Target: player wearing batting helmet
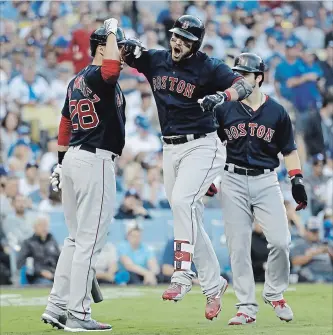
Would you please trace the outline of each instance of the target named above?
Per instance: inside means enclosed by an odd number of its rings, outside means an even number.
[[[236,102],[225,102],[216,108],[217,119],[220,126],[218,133],[221,141],[227,141],[227,157],[221,184],[222,200],[222,207],[225,225],[225,230],[232,268],[234,289],[239,302],[236,306],[238,310],[237,314],[229,320],[229,325],[238,325],[255,323],[258,310],[255,293],[255,285],[251,261],[251,243],[252,227],[254,219],[260,224],[267,240],[270,251],[267,262],[266,277],[263,293],[263,298],[265,302],[273,307],[277,316],[287,322],[293,320],[293,313],[283,297],[283,292],[287,289],[289,281],[289,252],[290,236],[287,217],[282,195],[275,170],[280,164],[278,154],[282,153],[292,186],[292,194],[297,204],[296,210],[304,209],[307,205],[307,197],[304,186],[300,163],[295,143],[292,125],[288,114],[284,108],[272,98],[261,92],[260,87],[264,80],[265,64],[258,55],[251,53],[243,53],[235,59],[233,70],[241,74],[254,89],[252,93],[246,98]]]
[[[92,33],[90,38],[91,54],[93,58],[92,64],[81,70],[69,83],[59,128],[58,145],[59,155],[58,164],[51,176],[51,184],[55,191],[62,191],[62,200],[65,218],[69,233],[65,241],[56,269],[53,286],[46,309],[42,315],[42,320],[52,326],[72,332],[93,331],[112,331],[111,325],[101,323],[91,319],[91,304],[90,291],[96,297],[95,265],[98,256],[106,241],[109,225],[112,220],[114,203],[116,199],[115,158],[122,154],[125,141],[125,99],[117,81],[121,70],[121,59],[119,50],[125,41],[125,36],[116,19],[111,18],[104,21],[104,25]]]
[[[224,62],[209,57],[199,50],[205,33],[205,26],[201,20],[191,15],[183,15],[176,20],[171,30],[170,50],[146,50],[138,40],[129,40],[125,42],[123,50],[124,59],[130,65],[145,75],[151,85],[157,106],[163,141],[163,160],[164,182],[167,195],[174,217],[174,271],[169,288],[161,295],[164,300],[180,301],[191,290],[193,274],[191,268],[192,260],[199,274],[199,280],[203,291],[207,298],[205,317],[212,321],[221,311],[221,298],[227,287],[227,282],[220,274],[219,264],[211,242],[203,226],[203,204],[201,200],[209,186],[222,169],[225,159],[225,149],[217,136],[215,115],[212,111],[216,104],[231,100],[244,99],[252,92],[252,88],[241,75],[233,72]],[[207,107],[206,111],[202,111],[201,104]]]

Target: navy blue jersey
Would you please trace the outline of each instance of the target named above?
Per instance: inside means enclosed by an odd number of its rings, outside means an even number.
[[[118,83],[108,83],[102,78],[100,66],[90,65],[78,73],[71,81],[68,86],[66,101],[62,110],[62,115],[72,121],[72,132],[69,146],[75,146],[83,144],[87,144],[92,147],[111,151],[116,154],[121,155],[125,142],[125,99]]]
[[[218,132],[221,141],[227,140],[227,163],[231,163],[248,168],[254,168],[273,169],[279,166],[278,153],[287,154],[296,149],[291,121],[289,115],[281,105],[271,98],[267,97],[266,102],[255,112],[248,106],[240,102],[227,102],[218,107],[216,111],[217,119],[220,125]]]
[[[197,102],[198,99],[210,94],[214,94],[218,91],[223,91],[231,86],[235,80],[239,77],[239,74],[235,74],[226,64],[219,60],[210,58],[202,52],[198,52],[193,56],[178,63],[172,61],[171,51],[161,50],[149,50],[143,52],[139,58],[134,60],[134,64],[131,65],[146,76],[151,86],[156,101],[162,134],[166,136],[174,135],[207,133],[215,131],[218,126],[214,113],[203,112],[200,106]]]

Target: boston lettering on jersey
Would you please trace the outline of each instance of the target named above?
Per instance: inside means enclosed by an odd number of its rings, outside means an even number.
[[[132,66],[145,75],[151,86],[153,92],[157,107],[161,130],[163,136],[190,134],[195,134],[210,133],[217,130],[217,124],[214,113],[203,113],[200,106],[197,102],[198,99],[210,94],[214,94],[218,91],[223,91],[231,86],[239,76],[232,71],[227,65],[218,59],[210,58],[205,54],[199,51],[194,55],[178,63],[173,61],[171,56],[171,52],[166,50],[152,50],[143,51],[141,56],[134,60]]]
[[[153,89],[154,91],[159,90],[164,90],[168,89],[168,90],[173,92],[175,91],[180,94],[184,94],[182,95],[189,98],[192,98],[193,93],[196,86],[190,83],[185,82],[185,80],[179,80],[179,78],[166,76],[157,76],[152,78],[153,82]]]
[[[252,168],[275,169],[279,164],[278,153],[287,154],[296,149],[291,121],[285,109],[273,99],[267,97],[265,103],[261,105],[257,111],[253,112],[251,108],[240,102],[227,102],[217,108],[216,115],[219,124],[218,135],[222,141],[227,140],[227,163],[232,163],[239,166],[247,168]]]
[[[226,127],[224,130],[229,140],[236,139],[239,137],[245,137],[249,131],[250,136],[255,136],[258,138],[263,138],[264,141],[271,142],[273,136],[275,132],[276,131],[271,128],[263,125],[259,125],[259,127],[257,123],[248,123],[248,132],[245,128],[246,124],[244,123],[239,123],[239,124],[235,126],[231,126],[228,130]]]

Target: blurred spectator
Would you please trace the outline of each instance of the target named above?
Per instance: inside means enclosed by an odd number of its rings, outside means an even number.
[[[310,217],[306,225],[306,232],[304,238],[295,241],[291,249],[291,261],[294,268],[299,274],[299,281],[312,282],[333,282],[333,264],[332,266],[333,251],[332,246],[325,244],[321,241],[319,232],[321,228],[321,222],[315,217]]]
[[[14,214],[10,214],[4,219],[3,224],[3,230],[8,241],[10,241],[10,244],[14,246],[20,246],[24,240],[28,238],[32,235],[33,231],[29,216],[26,211],[27,207],[27,199],[22,195],[18,194],[14,196],[13,202]]]
[[[148,209],[151,208],[165,207],[166,203],[168,203],[166,196],[164,187],[162,183],[162,179],[161,170],[158,166],[149,166],[147,170],[147,180],[144,186],[143,197],[144,203],[144,207]]]
[[[286,99],[291,102],[295,103],[300,101],[300,95],[304,101],[305,105],[311,105],[311,96],[304,96],[303,92],[304,86],[301,85],[308,82],[317,82],[318,77],[317,73],[306,69],[304,65],[298,57],[300,53],[297,44],[293,41],[288,41],[286,44],[286,59],[277,65],[275,75],[275,86],[277,94],[280,100]],[[298,113],[296,126],[298,131],[304,131],[304,124],[308,116],[308,109],[304,109],[300,106],[296,106]]]
[[[28,105],[32,105],[41,104],[49,102],[50,98],[50,93],[49,86],[46,80],[41,76],[36,74],[36,69],[35,64],[30,62],[26,62],[24,66],[22,75],[19,75],[13,78],[9,86],[10,96],[13,101],[19,105],[23,106]]]
[[[118,263],[117,265],[118,260],[117,251],[114,245],[108,242],[103,248],[101,252],[98,256],[95,268],[96,273],[96,277],[99,283],[109,284],[115,282],[115,275],[118,269]]]
[[[133,284],[156,285],[158,281],[158,277],[160,270],[157,260],[153,253],[146,244],[142,243],[142,227],[135,222],[128,223],[126,230],[126,241],[119,244],[117,250],[119,257],[119,272],[127,271],[130,275],[129,284]]]
[[[25,196],[27,196],[33,192],[39,189],[39,181],[38,183],[39,175],[39,167],[37,163],[35,162],[30,162],[26,165],[25,172],[25,177],[21,178],[19,184],[19,193]]]
[[[204,38],[202,44],[203,46],[208,44],[212,46],[213,50],[212,53],[212,57],[217,57],[215,58],[223,59],[225,54],[225,47],[223,39],[217,34],[217,26],[216,22],[212,21],[208,21],[206,24],[206,30]]]
[[[17,129],[18,139],[9,149],[8,154],[9,157],[13,156],[17,157],[25,164],[31,160],[38,160],[40,155],[40,146],[32,141],[31,136],[31,127],[25,124],[21,124]]]
[[[12,186],[11,188],[10,186],[11,181],[8,177],[8,172],[6,168],[2,165],[0,165],[0,227],[3,220],[8,214],[12,214],[14,211],[11,203],[12,201],[11,193],[10,195],[11,191],[14,197],[17,191],[17,185],[16,183],[16,188]]]
[[[134,219],[140,217],[146,219],[150,219],[151,217],[149,213],[143,206],[143,204],[140,196],[136,190],[134,189],[129,189],[125,194],[125,196],[123,202],[120,206],[117,213],[114,218],[117,219],[121,220],[128,219]]]
[[[0,120],[1,120],[5,117],[6,113],[6,107],[8,92],[8,76],[4,70],[0,67]]]
[[[324,48],[324,43],[325,35],[322,29],[316,27],[316,18],[314,12],[313,12],[309,10],[305,14],[304,21],[304,25],[303,25],[299,27],[295,28],[295,35],[302,41],[303,45],[310,49],[320,49]]]
[[[50,185],[49,188],[49,193],[48,198],[45,199],[40,202],[38,209],[41,212],[50,213],[57,212],[61,212],[63,211],[61,199],[61,193],[59,192],[55,192]]]
[[[161,263],[161,272],[163,276],[163,282],[166,283],[170,283],[171,278],[174,272],[174,239],[169,239],[166,244],[164,249],[162,258]],[[191,272],[192,270],[191,276],[192,274],[192,283],[195,284],[199,284],[199,282],[197,278],[197,272],[193,262],[192,261]]]
[[[15,47],[13,50],[10,58],[11,62],[11,74],[10,79],[11,79],[21,74],[23,70],[25,53],[24,49],[20,47]]]
[[[49,84],[55,79],[58,73],[57,64],[57,56],[55,51],[54,50],[50,50],[45,53],[45,58],[38,63],[38,67],[37,70],[38,74],[42,76],[46,79]]]
[[[282,42],[284,38],[283,33],[282,23],[284,18],[284,14],[282,9],[280,8],[274,8],[272,11],[272,13],[274,21],[273,25],[265,30],[265,32],[267,35],[268,36],[274,37],[277,41]]]
[[[34,235],[24,241],[21,249],[18,255],[17,264],[17,268],[19,269],[26,264],[27,259],[31,259],[32,266],[28,265],[26,273],[27,279],[30,284],[51,284],[53,280],[57,262],[60,254],[60,250],[58,244],[51,233],[49,231],[49,217],[44,214],[39,214],[35,220],[33,225],[34,231]]]
[[[71,62],[63,62],[57,67],[56,71],[57,71],[56,75],[51,82],[50,88],[52,92],[52,101],[58,110],[62,110],[63,104],[65,100],[67,91],[67,88],[70,81],[73,77],[74,73],[73,66]]]
[[[29,194],[29,198],[32,202],[35,209],[36,209],[43,200],[47,200],[49,198],[50,188],[50,182],[51,168],[50,171],[46,172],[40,171],[39,176],[39,187],[36,191],[32,192]]]
[[[310,111],[318,111],[322,104],[322,98],[318,87],[319,81],[323,80],[322,78],[323,74],[322,70],[319,64],[313,51],[305,48],[301,54],[301,68],[302,74],[309,74],[314,77],[312,80],[307,80],[300,84],[295,86],[293,94],[293,101],[296,108],[299,111],[303,118],[308,116]]]
[[[312,213],[315,216],[327,206],[332,205],[327,203],[327,198],[329,183],[328,182],[331,177],[323,175],[324,160],[324,156],[322,154],[318,154],[313,157],[312,162],[312,174],[306,178],[306,182],[308,186],[309,190],[310,206]]]
[[[252,234],[251,253],[252,266],[253,270],[254,278],[255,282],[265,282],[265,273],[267,266],[267,260],[269,252],[267,247],[268,243],[261,227],[258,223],[255,222]]]
[[[80,21],[80,28],[76,29],[72,34],[72,39],[70,45],[70,49],[72,54],[75,74],[77,73],[89,64],[91,60],[89,39],[92,32],[93,31],[92,26],[93,21],[92,16],[89,12],[81,14]]]
[[[333,135],[333,95],[328,97],[324,98],[323,105],[319,113],[313,113],[310,115],[305,127],[304,139],[307,149],[308,154],[312,156],[323,153],[327,150],[333,150],[333,141],[332,143]]]
[[[156,21],[157,23],[158,29],[159,29],[161,33],[161,37],[160,37],[164,42],[166,47],[167,46],[169,45],[169,41],[171,37],[171,33],[169,31],[173,26],[174,22],[182,15],[184,14],[184,5],[185,3],[181,1],[168,1],[169,7],[170,8],[162,10],[159,14]]]
[[[323,72],[324,88],[324,94],[326,95],[333,96],[333,39],[328,42],[326,49],[326,60],[320,62],[320,66],[321,66]]]
[[[144,35],[142,35],[140,39],[144,46],[149,50],[149,49],[153,49],[160,50],[165,49],[164,46],[160,45],[158,42],[158,36],[154,29],[149,29],[147,30],[146,30]]]
[[[50,172],[53,167],[57,164],[58,160],[58,148],[57,137],[49,137],[47,143],[47,151],[42,155],[40,163],[40,171],[45,171]]]
[[[333,241],[333,212],[332,208],[327,208],[324,212],[323,221],[324,235],[324,239],[327,241]],[[328,242],[331,243],[333,242]]]
[[[224,45],[226,49],[231,48],[235,48],[235,45],[232,34],[232,26],[228,19],[227,21],[226,19],[222,20],[220,24],[218,33],[221,38],[222,38]]]
[[[111,17],[115,18],[118,20],[119,26],[123,28],[124,29],[132,28],[132,23],[130,18],[126,15],[124,15],[124,2],[120,1],[110,1],[108,5],[109,15],[110,13]]]
[[[17,130],[20,123],[20,119],[18,115],[17,114],[12,112],[8,112],[3,119],[1,123],[0,136],[2,144],[2,149],[3,157],[4,161],[7,157],[9,150],[10,147],[17,141],[18,137]]]
[[[284,203],[286,210],[287,217],[289,226],[289,230],[291,235],[291,240],[304,236],[305,232],[304,226],[302,222],[301,218],[296,212],[294,203],[288,200],[285,200]]]
[[[25,54],[28,59],[32,62],[37,63],[40,61],[41,53],[41,48],[39,43],[34,38],[30,37],[29,37],[26,42]]]
[[[152,152],[156,152],[160,150],[162,145],[158,137],[151,132],[151,126],[149,121],[147,117],[139,115],[135,119],[135,123],[137,127],[137,132],[126,139],[126,143],[125,147],[131,152],[134,157],[139,153],[143,152],[147,153]]]
[[[208,1],[202,0],[195,0],[197,1],[193,1],[191,5],[187,8],[186,13],[186,14],[191,15],[198,17],[201,21],[205,23],[206,22],[207,14],[205,9],[207,2]]]

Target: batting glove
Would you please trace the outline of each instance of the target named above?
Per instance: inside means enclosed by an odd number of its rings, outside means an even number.
[[[115,35],[116,35],[118,23],[117,19],[111,18],[104,21],[104,27],[106,31],[108,37],[111,33]]]
[[[50,178],[50,183],[52,186],[53,191],[58,192],[62,189],[62,165],[58,164],[54,170]]]
[[[201,109],[205,112],[214,112],[216,108],[224,103],[227,99],[228,98],[226,93],[222,92],[217,92],[216,94],[212,95],[205,96],[203,99],[199,99],[198,102],[200,105]]]
[[[216,194],[217,194],[218,191],[214,183],[213,182],[206,193],[206,196],[211,197],[212,197]]]
[[[303,177],[301,174],[294,175],[296,176],[291,177],[292,189],[292,195],[294,199],[298,205],[295,210],[298,211],[306,208],[308,200],[305,188],[304,186]]]
[[[130,64],[132,63],[134,59],[136,59],[140,57],[144,48],[141,42],[142,41],[140,41],[136,39],[127,39],[123,46],[122,52],[124,59],[126,63]]]

